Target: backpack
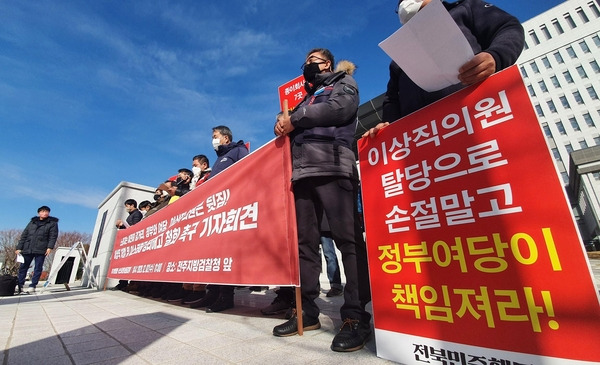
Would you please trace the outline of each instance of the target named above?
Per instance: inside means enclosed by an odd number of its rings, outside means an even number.
[[[15,292],[15,288],[17,285],[17,277],[10,275],[6,274],[4,275],[0,275],[0,296],[13,296]]]

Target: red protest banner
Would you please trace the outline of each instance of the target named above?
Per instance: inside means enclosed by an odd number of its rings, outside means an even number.
[[[285,109],[284,104],[284,100],[287,100],[288,104],[288,110],[291,110],[299,104],[304,98],[307,93],[304,87],[304,77],[301,75],[278,87],[279,98],[280,102],[280,106],[282,111]]]
[[[110,278],[147,281],[203,283],[246,285],[299,285],[298,253],[295,215],[291,185],[291,164],[289,138],[279,138],[270,142],[176,201],[128,229],[118,231],[108,273]]]
[[[489,363],[553,364],[592,363],[600,362],[600,310],[598,297],[567,199],[518,70],[516,65],[477,85],[465,89],[402,119],[382,130],[375,139],[364,138],[358,142],[378,355],[406,364],[418,364],[444,360],[448,363]]]

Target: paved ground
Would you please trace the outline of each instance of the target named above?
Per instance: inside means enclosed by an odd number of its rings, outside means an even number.
[[[363,364],[387,364],[391,362],[376,357],[375,343],[372,339],[363,350],[351,353],[335,353],[329,349],[332,338],[341,324],[338,309],[343,298],[327,298],[324,294],[318,299],[323,312],[320,319],[323,327],[319,330],[307,332],[302,336],[278,338],[271,335],[272,328],[284,321],[283,317],[265,317],[260,314],[259,309],[269,304],[274,297],[272,290],[257,293],[244,289],[236,289],[236,308],[223,313],[209,313],[155,299],[148,299],[118,291],[99,291],[74,286],[70,292],[62,286],[54,286],[40,294],[0,298],[0,342],[5,349],[0,355],[0,364],[5,365],[40,364],[44,365],[63,364],[311,364],[327,364],[345,361]],[[600,258],[590,260],[598,288],[600,289]],[[322,287],[328,288],[328,284],[322,275]]]
[[[99,291],[75,286],[69,292],[61,285],[49,287],[44,293],[0,298],[0,342],[5,350],[0,355],[0,365],[43,364],[232,364],[331,364],[349,360],[363,364],[385,364],[390,362],[376,357],[375,343],[372,338],[364,349],[350,354],[333,352],[328,348],[340,325],[339,308],[343,297],[327,298],[323,293],[318,300],[323,312],[320,318],[322,326],[320,330],[305,332],[304,336],[281,338],[272,336],[272,328],[286,320],[282,316],[270,317],[261,315],[259,309],[269,305],[275,295],[272,290],[257,293],[244,289],[236,289],[234,309],[220,313],[206,313],[202,310],[169,303],[158,299],[149,299],[118,291]],[[326,281],[321,286],[328,289],[329,285]]]

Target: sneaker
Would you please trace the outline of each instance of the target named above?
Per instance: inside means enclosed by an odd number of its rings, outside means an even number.
[[[339,296],[343,295],[343,289],[337,288],[338,287],[333,287],[327,292],[326,297],[332,297]]]
[[[213,291],[209,290],[204,297],[194,302],[189,304],[190,308],[200,308],[210,306],[214,304],[217,300],[219,297],[219,295]]]
[[[331,349],[337,352],[349,352],[358,350],[364,347],[365,344],[371,335],[371,328],[369,323],[365,323],[358,320],[346,318],[343,323],[338,334],[334,338],[332,342]]]
[[[296,316],[295,312],[291,319],[284,323],[273,328],[273,335],[279,337],[285,337],[295,335],[299,332],[298,331],[297,314]],[[318,318],[314,319],[308,317],[303,314],[303,330],[305,331],[316,330],[322,327]]]
[[[206,311],[207,313],[220,312],[234,307],[234,304],[233,297],[226,297],[220,296],[216,301],[215,303],[209,306],[207,306]]]
[[[263,315],[274,315],[286,312],[288,309],[292,308],[292,304],[282,299],[278,296],[277,296],[270,305],[260,310]]]
[[[24,293],[29,294],[35,294],[36,290],[35,287],[29,287],[23,291]]]

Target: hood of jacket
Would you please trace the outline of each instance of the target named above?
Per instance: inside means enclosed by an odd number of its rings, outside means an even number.
[[[352,76],[356,69],[356,65],[350,61],[346,60],[342,60],[337,63],[335,70],[332,72],[323,73],[315,75],[315,83],[311,84],[305,81],[304,87],[308,94],[312,94],[320,87],[324,85],[329,85],[333,83],[342,77],[346,74]]]
[[[42,220],[39,219],[39,216],[35,216],[31,218],[31,222],[35,222],[38,221],[46,223],[49,222],[57,222],[58,224],[59,219],[55,217],[49,216],[46,219]]]
[[[240,147],[246,148],[245,144],[243,140],[241,140],[237,142],[232,142],[226,145],[220,145],[217,150],[216,152],[219,157],[224,155],[228,153],[230,151],[235,148]]]

